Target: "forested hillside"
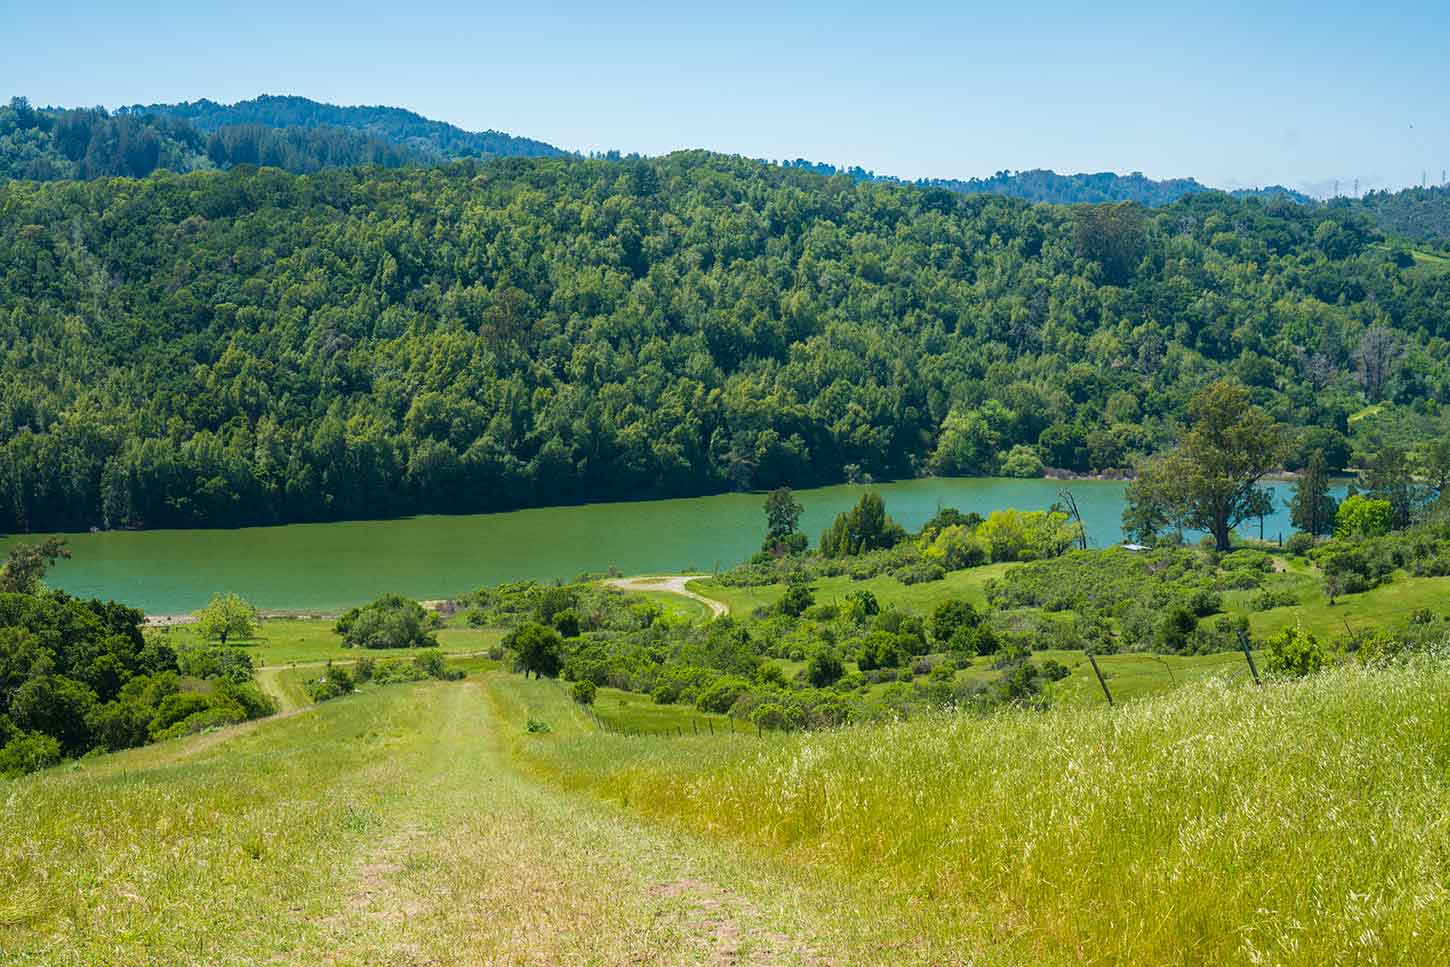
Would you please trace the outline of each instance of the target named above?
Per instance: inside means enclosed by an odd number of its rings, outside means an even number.
[[[921,187],[939,187],[965,194],[992,194],[1054,204],[1100,203],[1130,201],[1150,206],[1167,205],[1189,194],[1216,191],[1193,178],[1151,179],[1139,172],[1123,175],[1109,172],[1062,174],[1045,168],[1021,171],[999,171],[989,177],[964,179],[924,178],[909,183]],[[828,176],[844,174],[861,181],[880,181],[903,184],[909,182],[854,166],[842,170],[830,165],[798,159],[783,163],[790,167]],[[1236,197],[1267,196],[1280,197],[1303,203],[1313,203],[1313,198],[1280,186],[1259,189],[1243,189],[1229,192]]]
[[[229,524],[462,511],[927,473],[989,474],[1039,463],[1083,472],[1116,467],[1171,443],[1187,400],[1213,378],[1229,375],[1336,464],[1348,460],[1347,419],[1370,403],[1395,401],[1432,419],[1447,391],[1450,282],[1430,264],[1402,267],[1356,214],[1277,201],[1197,194],[1155,211],[1131,205],[1068,208],[833,178],[701,152],[645,162],[513,158],[429,168],[329,170],[303,177],[268,169],[0,186],[0,530]]]
[[[121,113],[144,116],[156,116],[184,120],[199,130],[208,133],[239,125],[259,125],[272,128],[334,128],[355,131],[409,150],[435,161],[469,157],[478,158],[501,156],[543,157],[564,154],[560,149],[540,141],[495,131],[471,132],[400,108],[379,106],[345,107],[313,101],[303,97],[266,95],[226,106],[206,99],[176,104],[138,105],[123,109]]]
[[[204,101],[183,105],[125,109],[112,113],[100,108],[65,110],[33,108],[24,98],[13,98],[8,106],[0,105],[0,179],[54,180],[95,178],[116,175],[144,177],[157,170],[185,172],[248,164],[276,167],[294,173],[311,173],[328,167],[430,165],[456,156],[553,155],[561,152],[542,143],[495,132],[474,134],[395,109],[338,108],[296,98],[265,98],[228,107]]]
[[[1368,193],[1362,199],[1345,203],[1349,207],[1363,210],[1383,231],[1412,239],[1450,245],[1450,185],[1427,188],[1411,188],[1396,192],[1378,191]]]

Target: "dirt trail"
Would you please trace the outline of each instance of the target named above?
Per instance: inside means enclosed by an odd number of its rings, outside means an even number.
[[[699,579],[700,575],[662,575],[612,579],[605,584],[626,591],[662,591],[675,594],[700,603],[708,607],[713,617],[722,617],[729,614],[729,608],[725,603],[705,596],[688,588],[688,582]]]

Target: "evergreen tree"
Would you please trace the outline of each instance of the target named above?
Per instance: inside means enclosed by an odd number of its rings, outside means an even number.
[[[1329,493],[1329,480],[1323,450],[1315,450],[1294,486],[1289,505],[1291,524],[1299,530],[1315,536],[1326,535],[1333,531],[1337,502]]]

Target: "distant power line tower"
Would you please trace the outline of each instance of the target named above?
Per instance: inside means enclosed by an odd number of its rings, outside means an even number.
[[[1332,197],[1336,198],[1340,197],[1339,184],[1339,180],[1334,178],[1333,183],[1333,192]]]
[[[1354,197],[1360,197],[1360,182],[1358,178],[1354,178]]]

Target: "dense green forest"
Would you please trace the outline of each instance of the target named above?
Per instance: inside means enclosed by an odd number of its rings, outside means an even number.
[[[910,182],[918,187],[939,187],[965,194],[993,194],[1052,204],[1102,203],[1130,201],[1149,206],[1168,205],[1187,195],[1216,191],[1192,178],[1151,179],[1138,172],[1122,175],[1110,172],[1062,174],[1045,168],[1021,171],[999,171],[986,178],[957,179],[925,178]],[[839,169],[831,165],[797,159],[782,163],[786,166],[828,176],[844,174],[856,180],[904,183],[901,179],[875,173],[857,166]],[[1265,196],[1280,197],[1303,203],[1313,203],[1310,196],[1279,186],[1260,189],[1241,189],[1229,193],[1237,197]]]
[[[505,159],[428,168],[327,170],[303,177],[268,169],[0,185],[0,530],[223,525],[465,511],[924,474],[988,474],[1043,465],[1082,472],[1119,468],[1173,443],[1188,398],[1217,376],[1233,376],[1298,437],[1290,467],[1322,448],[1333,467],[1354,461],[1350,419],[1370,404],[1403,416],[1395,425],[1442,433],[1450,325],[1450,278],[1434,264],[1404,263],[1355,212],[1201,193],[1164,207],[1032,205],[1013,199],[833,178],[695,151],[652,160]]]
[[[327,167],[437,165],[464,158],[564,156],[567,152],[544,142],[495,131],[472,132],[395,107],[343,107],[294,96],[264,96],[227,105],[205,99],[175,104],[134,105],[109,112],[101,108],[34,108],[21,96],[0,107],[0,179],[57,180],[121,175],[142,178],[159,169],[182,172],[248,164],[275,167],[295,173],[312,173]],[[1053,204],[1133,202],[1152,207],[1169,205],[1189,195],[1216,192],[1193,178],[1151,179],[1136,171],[1126,175],[1109,172],[1062,174],[1049,170],[999,171],[986,178],[925,178],[910,182],[855,166],[843,168],[797,158],[781,166],[829,177],[841,174],[856,180],[944,189],[963,194],[991,194]],[[1371,192],[1361,199],[1337,198],[1327,204],[1362,212],[1384,233],[1422,242],[1450,245],[1450,188]],[[1310,205],[1320,204],[1301,192],[1278,185],[1227,192],[1235,197],[1279,198]],[[639,156],[612,151],[594,156],[607,160],[636,160]]]
[[[343,107],[294,96],[264,96],[227,105],[204,99],[176,104],[135,105],[118,112],[135,116],[154,116],[183,120],[200,131],[209,133],[240,125],[258,125],[271,128],[334,129],[354,131],[410,151],[431,161],[506,156],[544,157],[565,154],[561,149],[540,141],[495,131],[472,132],[398,108],[381,106]]]
[[[1332,205],[1365,211],[1383,231],[1410,239],[1430,241],[1450,247],[1450,184],[1436,187],[1411,188],[1396,192],[1373,191],[1356,201],[1335,199]]]
[[[498,155],[556,155],[562,152],[540,142],[493,132],[474,134],[396,109],[338,108],[296,98],[264,98],[227,107],[208,102],[128,108],[112,113],[100,108],[65,110],[33,108],[24,98],[13,98],[8,106],[0,106],[0,179],[54,180],[95,178],[116,175],[144,177],[157,170],[184,172],[249,164],[275,167],[295,173],[310,173],[327,167],[431,165],[453,157],[488,157]]]

